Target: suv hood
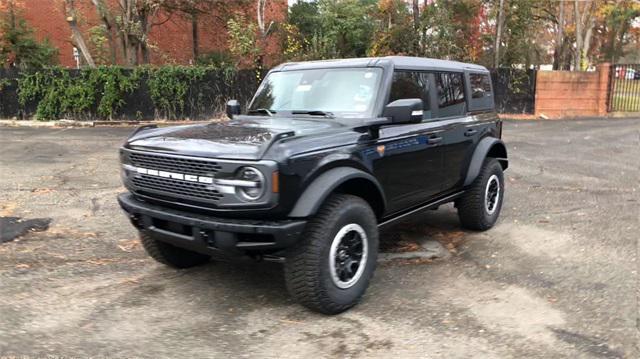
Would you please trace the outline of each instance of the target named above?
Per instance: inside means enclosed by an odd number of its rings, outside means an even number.
[[[133,134],[127,141],[125,147],[136,150],[164,152],[203,157],[255,160],[261,159],[272,143],[281,138],[295,136],[301,136],[329,131],[344,126],[339,123],[330,121],[321,121],[309,119],[261,117],[253,116],[238,116],[231,121],[161,128],[146,129]]]

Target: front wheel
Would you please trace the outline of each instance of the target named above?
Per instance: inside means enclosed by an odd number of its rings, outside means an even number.
[[[483,164],[479,174],[465,194],[461,198],[457,200],[458,215],[462,226],[468,229],[484,231],[490,229],[496,222],[499,216],[501,210],[504,194],[504,178],[502,168],[498,160],[491,158],[487,158]]]
[[[378,233],[376,217],[369,205],[361,198],[350,195],[338,194],[330,197],[322,207],[316,216],[309,221],[300,241],[288,251],[285,263],[285,275],[287,287],[291,295],[299,302],[310,309],[326,314],[335,314],[345,311],[358,303],[367,288],[376,266],[378,247]]]

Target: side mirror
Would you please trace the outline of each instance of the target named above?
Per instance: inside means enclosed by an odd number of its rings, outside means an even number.
[[[235,100],[229,100],[226,104],[226,115],[231,119],[232,119],[234,115],[238,115],[241,113],[241,109],[239,101]]]
[[[410,99],[402,99],[394,101],[385,106],[383,113],[383,117],[387,117],[391,119],[392,123],[417,123],[423,121],[423,100],[416,98]]]

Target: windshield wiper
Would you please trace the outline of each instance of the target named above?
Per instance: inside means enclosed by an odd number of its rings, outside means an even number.
[[[292,111],[292,114],[304,114],[312,116],[321,116],[329,118],[334,118],[335,116],[332,112],[328,112],[317,110],[313,110],[309,111]]]
[[[257,108],[259,109],[254,109],[248,110],[248,114],[255,113],[264,113],[270,116],[273,116],[276,112],[276,111],[264,108]]]

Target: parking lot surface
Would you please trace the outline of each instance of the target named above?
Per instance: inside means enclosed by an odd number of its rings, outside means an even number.
[[[116,195],[125,189],[120,185],[117,150],[131,128],[0,128],[0,217],[52,218],[49,229],[0,244],[0,356],[149,357],[343,357],[512,358],[638,357],[638,240],[640,232],[640,119],[505,122],[503,137],[509,148],[510,166],[506,173],[506,195],[501,219],[493,230],[482,233],[462,231],[452,205],[425,213],[381,232],[384,248],[394,251],[410,250],[414,238],[431,238],[449,249],[450,255],[434,260],[392,259],[381,263],[362,303],[344,314],[330,317],[312,313],[293,302],[286,292],[280,263],[218,262],[187,270],[175,270],[159,265],[146,256],[137,241],[135,232],[117,206]]]

